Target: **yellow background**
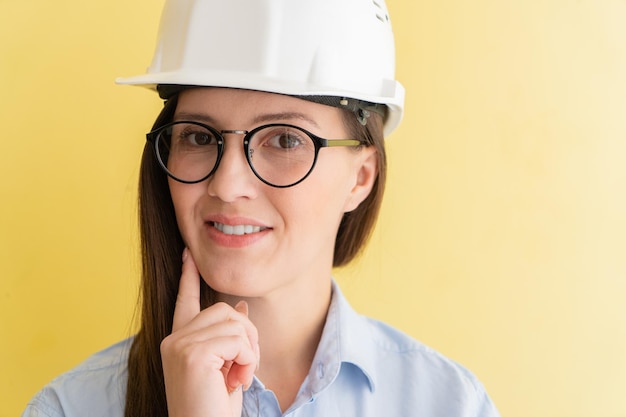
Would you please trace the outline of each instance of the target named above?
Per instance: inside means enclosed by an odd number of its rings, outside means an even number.
[[[398,46],[398,76],[408,90],[405,121],[389,141],[390,177],[382,218],[363,261],[337,273],[345,291],[358,310],[391,323],[470,368],[482,380],[504,417],[626,416],[626,92],[626,2],[617,0],[441,1],[389,0]],[[142,73],[151,58],[162,1],[0,0],[0,417],[19,415],[28,399],[50,379],[100,349],[132,333],[138,271],[135,205],[138,163],[144,137],[161,104],[151,91],[113,85],[114,77]]]

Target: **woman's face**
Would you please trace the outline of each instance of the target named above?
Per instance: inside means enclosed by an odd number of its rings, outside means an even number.
[[[169,179],[169,185],[181,234],[207,284],[219,293],[243,297],[258,297],[298,285],[327,284],[331,272],[335,238],[343,213],[354,209],[367,197],[376,176],[376,154],[372,146],[356,150],[348,147],[322,148],[313,172],[301,183],[289,188],[275,188],[261,182],[253,173],[245,158],[242,134],[225,134],[225,150],[217,171],[205,181],[194,184],[185,184]],[[182,91],[173,119],[202,122],[218,130],[251,130],[263,124],[286,123],[303,128],[323,138],[334,139],[351,139],[344,125],[341,110],[287,96],[247,90],[215,88],[199,88]]]

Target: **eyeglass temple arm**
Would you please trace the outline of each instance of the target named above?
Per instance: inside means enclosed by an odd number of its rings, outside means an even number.
[[[321,143],[322,147],[330,147],[347,146],[354,147],[364,145],[367,143],[354,139],[335,139],[329,140],[320,138]]]

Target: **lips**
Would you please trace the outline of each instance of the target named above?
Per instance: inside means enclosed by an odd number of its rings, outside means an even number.
[[[245,224],[231,225],[226,224],[217,222],[212,222],[213,227],[214,227],[221,232],[227,235],[232,235],[239,236],[256,233],[260,232],[267,229],[266,227],[254,225]]]

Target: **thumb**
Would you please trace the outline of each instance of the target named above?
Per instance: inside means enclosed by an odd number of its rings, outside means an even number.
[[[185,248],[183,252],[183,259],[182,272],[179,284],[179,288],[174,312],[172,332],[174,332],[183,327],[199,314],[201,309],[200,302],[200,275],[194,261],[188,248]]]

